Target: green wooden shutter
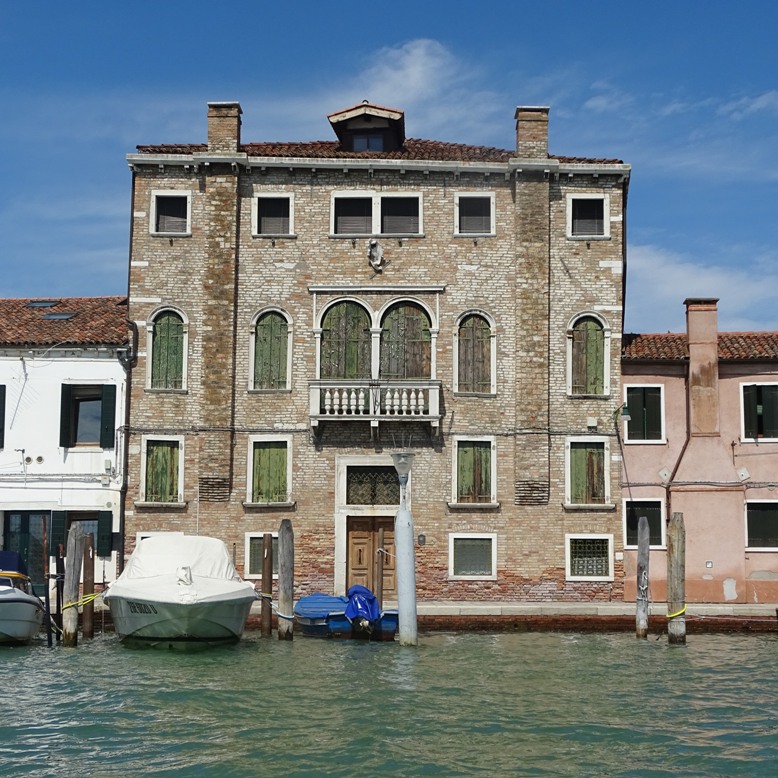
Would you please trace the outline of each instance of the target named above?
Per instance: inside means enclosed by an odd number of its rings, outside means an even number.
[[[149,441],[147,445],[146,460],[146,491],[145,498],[147,502],[178,502],[178,494],[179,445],[177,441]]]
[[[4,443],[5,422],[5,409],[6,385],[0,385],[0,449],[4,448],[5,442]]]
[[[744,434],[746,438],[754,439],[758,438],[757,390],[757,385],[745,385],[743,389]]]
[[[268,313],[259,319],[256,326],[255,337],[254,383],[254,389],[286,389],[287,379],[288,325],[284,317],[277,313]]]
[[[266,502],[286,502],[288,498],[287,471],[287,446],[285,441],[264,441],[254,443],[252,482],[252,501],[257,503]]]
[[[115,445],[115,436],[116,386],[112,384],[107,384],[102,386],[101,399],[102,403],[101,408],[100,445],[103,448],[113,448]]]
[[[183,346],[184,342],[183,321],[180,316],[172,312],[164,312],[155,320],[152,336],[152,363],[151,382],[152,388],[180,389],[183,385]]]
[[[463,441],[457,445],[457,502],[482,503],[491,501],[491,444],[487,441]]]
[[[72,386],[64,383],[61,387],[60,433],[59,440],[59,446],[66,448],[74,445],[73,414]]]
[[[595,443],[575,442],[570,444],[570,496],[572,504],[604,504],[604,444]]]
[[[604,389],[604,332],[601,325],[594,319],[585,317],[575,323],[573,330],[572,369],[572,393],[577,394],[602,394]]]
[[[778,385],[764,385],[761,387],[762,393],[762,409],[763,435],[767,438],[778,438]]]
[[[321,355],[321,378],[341,378],[353,380],[369,379],[371,375],[371,348],[370,319],[365,309],[353,302],[343,302],[335,305],[326,312],[322,324]]]
[[[49,555],[56,557],[58,553],[58,545],[63,544],[63,556],[66,549],[67,519],[67,512],[63,511],[51,511],[51,518],[49,536]]]
[[[644,391],[645,401],[644,400],[645,414],[645,440],[661,440],[662,436],[661,401],[661,387],[646,387]]]
[[[431,370],[431,342],[429,318],[420,306],[410,303],[403,303],[395,306],[388,311],[382,323],[380,364],[380,374],[383,379],[404,379],[429,378]]]
[[[472,315],[465,318],[460,325],[458,335],[458,392],[488,393],[491,391],[491,334],[488,322],[482,317],[478,315]]]
[[[113,515],[111,511],[98,511],[98,522],[96,544],[96,555],[104,557],[110,555],[113,549]]]

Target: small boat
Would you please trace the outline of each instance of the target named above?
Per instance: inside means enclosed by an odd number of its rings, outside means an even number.
[[[216,538],[163,533],[145,538],[138,543],[123,572],[108,588],[103,596],[110,609],[116,633],[123,639],[151,641],[197,641],[216,642],[238,640],[241,636],[252,605],[258,599],[253,584],[239,578],[224,542]]]
[[[368,588],[355,584],[348,591],[347,596],[333,596],[319,592],[303,597],[295,604],[294,611],[295,618],[300,625],[304,636],[363,639],[381,641],[390,641],[394,639],[398,626],[398,612],[394,610],[381,611],[376,598]]]
[[[31,580],[21,557],[18,553],[9,551],[0,551],[0,643],[26,644],[39,634],[45,613],[44,603],[34,594]]]

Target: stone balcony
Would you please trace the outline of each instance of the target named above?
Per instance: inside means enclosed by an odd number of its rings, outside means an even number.
[[[369,421],[372,427],[377,427],[381,421],[404,422],[428,421],[432,427],[437,428],[441,417],[440,406],[441,381],[426,379],[392,380],[371,380],[322,379],[309,381],[309,411],[312,428],[324,421],[348,422],[353,421]]]

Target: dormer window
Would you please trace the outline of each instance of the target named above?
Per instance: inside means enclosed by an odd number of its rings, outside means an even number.
[[[364,133],[353,135],[353,146],[352,150],[355,152],[379,152],[384,151],[384,139],[383,134],[371,133]]]

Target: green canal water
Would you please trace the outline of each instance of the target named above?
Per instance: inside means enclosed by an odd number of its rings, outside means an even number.
[[[250,635],[238,645],[194,651],[128,648],[110,634],[72,649],[48,649],[44,644],[0,650],[2,686],[0,729],[0,776],[20,776],[440,776],[778,776],[778,635],[689,635],[687,647],[667,647],[666,638],[638,641],[630,634],[424,634],[418,647],[296,638],[292,643]]]

